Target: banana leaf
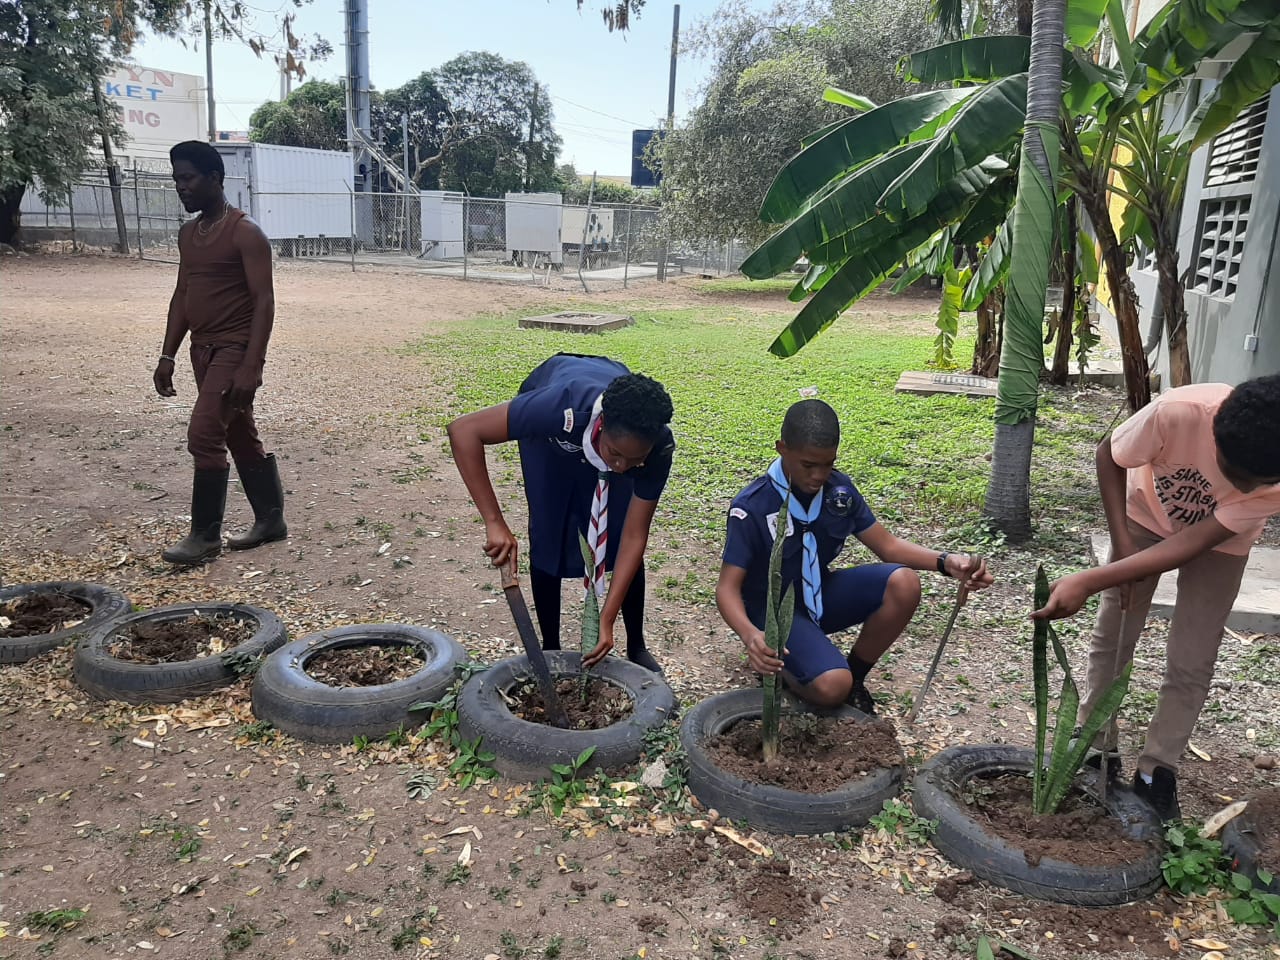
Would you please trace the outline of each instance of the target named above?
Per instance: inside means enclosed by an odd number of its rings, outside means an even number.
[[[829,189],[805,204],[802,212],[756,249],[741,265],[741,272],[754,280],[771,277],[791,268],[801,256],[819,246],[854,229],[878,214],[877,201],[884,188],[926,150],[926,144],[914,144],[895,149],[840,179]]]
[[[982,259],[977,270],[970,279],[965,291],[962,303],[962,310],[974,310],[996,286],[1004,280],[1008,273],[1012,244],[1012,223],[1007,219],[997,231],[993,240]]]
[[[1066,9],[1066,35],[1071,44],[1086,48],[1092,44],[1098,33],[1108,0],[1069,0]]]
[[[899,71],[903,80],[927,83],[963,82],[987,82],[1026,72],[1029,68],[1030,56],[1030,37],[1012,36],[973,37],[942,44],[909,54],[899,62]]]
[[[860,111],[870,111],[876,109],[877,104],[868,98],[834,87],[828,87],[824,92],[823,97],[824,101],[848,107]]]
[[[1228,126],[1252,103],[1269,92],[1280,80],[1280,17],[1260,32],[1246,51],[1231,66],[1225,76],[1198,107],[1178,137],[1177,146],[1189,145],[1194,150],[1207,143]]]
[[[1246,31],[1259,30],[1276,19],[1276,0],[1183,0],[1166,4],[1134,39],[1134,46],[1141,51],[1138,60],[1148,71],[1148,88],[1154,93],[1174,80],[1192,74],[1205,59],[1216,54]]]
[[[1002,79],[980,88],[961,105],[952,119],[929,144],[927,149],[885,189],[878,201],[895,219],[917,215],[955,174],[985,157],[1007,151],[1016,143],[1025,122],[1027,75],[1023,73]]]
[[[907,139],[971,94],[973,89],[952,88],[909,95],[832,126],[822,137],[814,140],[780,170],[762,203],[760,217],[764,222],[780,223],[797,214],[806,200],[832,179],[855,168]]]

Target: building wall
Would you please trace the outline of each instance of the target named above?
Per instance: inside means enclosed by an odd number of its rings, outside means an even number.
[[[1280,225],[1280,85],[1268,97],[1262,147],[1253,177],[1219,185],[1210,183],[1212,144],[1198,151],[1192,159],[1179,233],[1180,267],[1186,280],[1185,300],[1188,316],[1188,340],[1193,378],[1198,382],[1217,381],[1232,383],[1280,371],[1280,248],[1277,244],[1277,230]],[[1139,297],[1144,333],[1148,328],[1156,291],[1154,264],[1140,256],[1131,273]],[[1163,338],[1153,366],[1168,383],[1168,346]],[[1203,80],[1200,92],[1201,99],[1211,91],[1216,80]],[[1248,349],[1245,337],[1256,338]]]

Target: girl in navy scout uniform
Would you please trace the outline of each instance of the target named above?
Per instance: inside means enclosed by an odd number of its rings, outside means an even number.
[[[827,708],[847,702],[865,713],[874,714],[874,700],[863,683],[874,664],[901,634],[917,609],[921,593],[917,570],[931,570],[963,580],[970,591],[984,588],[993,581],[984,561],[962,554],[940,553],[895,537],[879,523],[849,477],[834,469],[840,433],[837,415],[828,404],[811,398],[791,405],[783,420],[776,458],[764,476],[750,483],[734,500],[729,511],[727,536],[716,597],[722,617],[744,642],[751,668],[762,675],[780,673],[800,698]],[[768,566],[777,524],[785,528],[782,580],[796,591],[795,617],[780,660],[765,643],[763,628],[768,590]],[[883,562],[833,570],[829,569],[853,534]],[[827,636],[861,623],[861,633],[846,657]],[[791,492],[789,514],[780,519],[784,492]]]
[[[669,426],[674,409],[663,385],[605,357],[558,354],[536,367],[522,384],[515,399],[458,418],[447,427],[455,463],[486,525],[485,552],[497,567],[516,555],[517,543],[499,507],[485,461],[484,446],[517,440],[529,513],[530,584],[545,649],[559,649],[561,579],[580,578],[602,598],[599,644],[583,660],[591,667],[611,651],[616,618],[621,614],[627,631],[627,658],[656,672],[662,669],[647,651],[643,635],[645,584],[643,560],[653,516],[671,469],[674,442]],[[593,570],[585,570],[578,534],[584,535],[595,560]]]

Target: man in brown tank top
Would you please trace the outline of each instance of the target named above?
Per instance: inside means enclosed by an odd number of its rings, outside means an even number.
[[[191,531],[187,537],[162,552],[165,561],[188,565],[206,562],[221,553],[221,531],[228,480],[230,452],[256,520],[245,536],[227,540],[231,549],[246,549],[287,536],[283,507],[283,491],[274,455],[265,453],[253,419],[253,399],[260,384],[274,318],[272,255],[267,238],[259,226],[227,202],[223,190],[224,166],[221,155],[208,142],[186,141],[170,150],[175,187],[185,210],[201,216],[183,225],[179,234],[179,268],[176,288],[170,303],[162,351],[153,378],[160,396],[175,396],[173,377],[176,353],[188,332],[191,336],[190,353],[198,394],[188,425],[188,448],[194,460]]]

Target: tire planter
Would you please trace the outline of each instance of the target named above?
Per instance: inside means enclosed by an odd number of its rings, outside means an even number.
[[[92,630],[126,615],[133,609],[130,601],[118,591],[100,584],[70,581],[53,581],[0,587],[0,605],[31,595],[49,593],[57,593],[90,605],[90,615],[73,627],[46,634],[0,638],[0,664],[20,664],[50,650],[87,635]]]
[[[190,660],[156,664],[138,663],[115,658],[106,651],[117,635],[138,623],[162,623],[185,620],[197,615],[230,617],[254,623],[256,632],[247,640],[231,649],[238,653],[250,657],[268,654],[287,640],[286,628],[274,613],[254,606],[229,603],[207,603],[166,606],[128,615],[93,631],[76,649],[74,664],[75,682],[96,699],[121,701],[135,704],[152,703],[156,704],[173,703],[210,693],[234,683],[240,677],[217,654]]]
[[[408,625],[378,624],[347,626],[312,634],[286,644],[270,655],[256,674],[252,689],[252,708],[256,717],[299,739],[319,743],[348,743],[357,736],[380,738],[404,726],[418,726],[424,717],[409,710],[416,703],[439,700],[454,681],[458,667],[468,658],[465,649],[457,641],[438,631]],[[305,672],[308,660],[325,651],[373,645],[413,647],[424,661],[421,668],[410,677],[388,683],[368,686],[337,687],[321,682]]]
[[[1247,807],[1242,813],[1230,821],[1223,829],[1221,842],[1225,853],[1232,858],[1232,870],[1250,878],[1257,887],[1258,862],[1260,847],[1255,837],[1255,826],[1249,815],[1249,808]],[[1280,875],[1273,871],[1273,878],[1271,883],[1265,887],[1267,893],[1280,894]]]
[[[918,815],[938,822],[932,844],[948,859],[986,881],[1024,895],[1044,900],[1082,906],[1112,906],[1139,900],[1153,894],[1162,884],[1162,831],[1157,813],[1125,786],[1109,785],[1104,809],[1122,823],[1126,835],[1149,846],[1144,857],[1130,864],[1081,865],[1045,857],[1034,867],[1028,864],[1022,849],[986,831],[957,796],[967,782],[977,776],[1004,773],[1030,773],[1034,765],[1034,750],[1004,745],[950,747],[934,756],[922,766],[914,780],[913,806]],[[1098,772],[1086,767],[1077,775],[1076,784],[1096,799]]]
[[[595,730],[568,730],[521,719],[511,712],[503,695],[533,676],[526,656],[505,659],[469,679],[463,686],[458,699],[459,733],[467,741],[483,737],[483,749],[495,753],[494,768],[508,779],[531,782],[550,777],[552,764],[571,764],[587,747],[596,747],[588,766],[607,770],[635,764],[643,751],[645,733],[658,728],[675,714],[676,702],[673,692],[661,676],[619,657],[607,657],[592,670],[592,676],[620,688],[632,697],[635,708],[626,720]],[[576,652],[548,651],[546,657],[552,678],[578,675],[582,655]]]
[[[878,770],[833,791],[818,794],[789,790],[775,785],[754,783],[716,767],[705,747],[706,741],[741,721],[761,718],[763,700],[761,688],[732,690],[703,700],[686,714],[680,728],[680,741],[690,763],[686,782],[694,796],[708,809],[715,809],[722,817],[745,820],[750,826],[778,833],[815,835],[860,827],[883,808],[884,801],[899,795],[904,768],[898,767]],[[831,711],[821,711],[788,694],[784,696],[784,711],[868,720],[867,715],[847,705]]]

